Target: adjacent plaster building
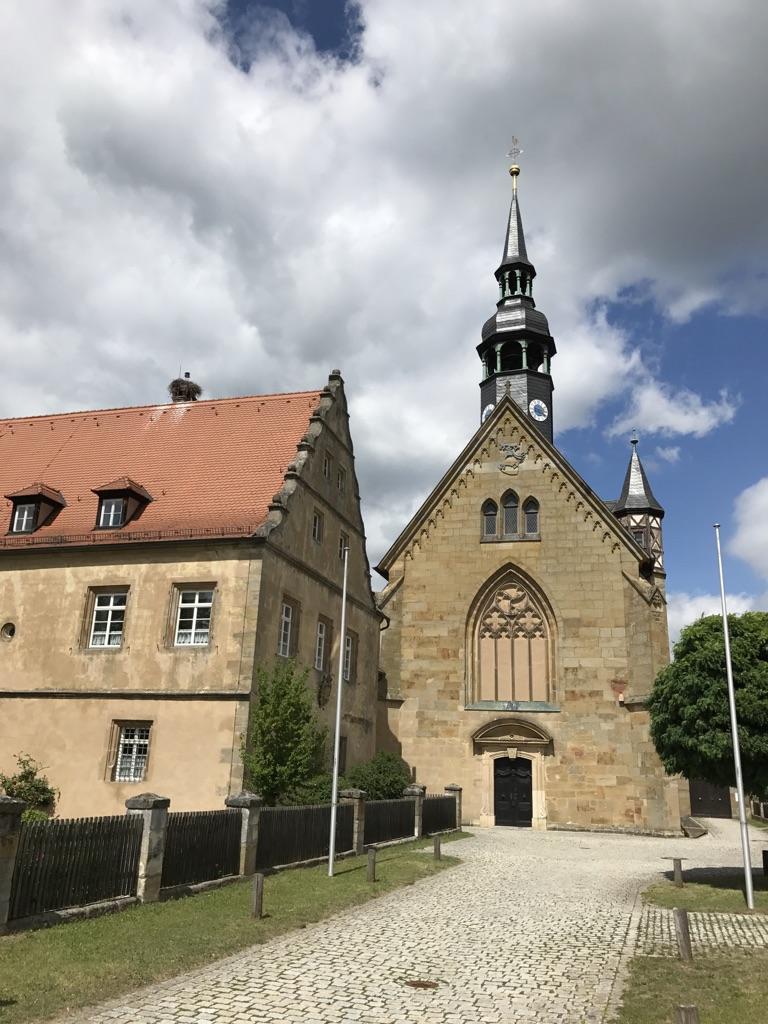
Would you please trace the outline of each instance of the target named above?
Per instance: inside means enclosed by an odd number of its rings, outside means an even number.
[[[373,602],[343,381],[335,370],[322,391],[198,401],[196,385],[182,379],[172,384],[173,403],[0,421],[0,738],[0,771],[13,771],[15,753],[24,751],[43,763],[62,796],[56,810],[62,817],[123,813],[125,798],[148,789],[170,797],[175,810],[217,808],[242,786],[241,739],[246,730],[257,667],[289,656],[306,668],[321,717],[330,722],[340,644],[345,688],[342,751],[349,764],[370,758],[374,753],[379,617]],[[349,594],[346,636],[340,636],[343,547],[349,547]]]
[[[602,501],[554,446],[552,427],[554,338],[533,299],[534,267],[527,254],[516,187],[519,168],[512,166],[513,193],[501,265],[495,272],[500,292],[496,312],[484,325],[478,351],[482,366],[480,427],[380,562],[379,570],[389,582],[378,601],[389,626],[382,634],[381,664],[386,691],[380,704],[379,745],[400,751],[420,782],[438,789],[449,779],[464,786],[464,815],[470,823],[676,831],[687,808],[685,788],[666,776],[652,746],[643,698],[669,657],[662,536],[663,510],[651,491],[634,442],[619,501]]]

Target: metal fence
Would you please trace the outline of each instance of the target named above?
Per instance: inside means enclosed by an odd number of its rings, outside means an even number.
[[[136,894],[137,874],[142,834],[142,817],[138,815],[26,822],[22,824],[12,882],[9,919],[14,920],[41,913],[89,904],[103,900]]]
[[[457,825],[456,818],[456,802],[453,796],[426,796],[423,802],[422,833],[427,834],[455,829]]]
[[[366,846],[415,835],[415,800],[410,798],[373,801],[366,802],[364,840]]]
[[[330,804],[298,807],[265,807],[260,812],[257,858],[257,868],[266,868],[311,860],[329,856],[330,821],[331,809]],[[353,835],[353,805],[342,804],[337,807],[336,836],[336,851],[341,853],[352,849]]]
[[[182,812],[169,812],[161,883],[163,887],[208,881],[239,873],[240,844],[242,815],[238,808],[218,811]]]

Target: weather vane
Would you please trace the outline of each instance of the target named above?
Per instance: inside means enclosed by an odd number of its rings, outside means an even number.
[[[511,145],[507,155],[512,159],[512,163],[509,169],[509,172],[513,180],[513,191],[517,192],[517,177],[520,173],[520,169],[516,161],[523,152],[522,148],[517,137],[513,136],[511,141]]]

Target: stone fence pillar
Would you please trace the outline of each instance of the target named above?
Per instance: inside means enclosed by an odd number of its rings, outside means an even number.
[[[253,875],[256,871],[260,813],[264,802],[260,795],[247,791],[242,791],[238,794],[226,798],[225,803],[227,807],[240,809],[242,815],[240,849],[239,874],[246,876]]]
[[[456,828],[461,831],[462,819],[462,787],[457,784],[450,784],[445,787],[445,794],[455,797],[456,807]]]
[[[138,875],[137,896],[142,903],[158,901],[160,892],[168,815],[170,800],[152,793],[146,793],[129,798],[125,802],[128,814],[141,814],[143,819],[143,828]]]
[[[27,805],[25,801],[5,796],[0,796],[0,935],[6,931],[10,905],[12,881],[21,828],[21,816]]]
[[[414,783],[408,786],[403,793],[403,797],[415,798],[415,813],[414,836],[419,839],[423,834],[423,803],[426,791],[426,786]]]
[[[352,788],[340,791],[339,796],[343,803],[353,803],[353,850],[356,855],[362,855],[364,851],[365,807],[366,791]]]

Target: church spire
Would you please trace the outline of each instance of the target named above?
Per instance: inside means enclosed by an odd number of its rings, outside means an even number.
[[[551,360],[557,350],[550,334],[546,317],[536,309],[532,291],[536,270],[528,257],[518,196],[519,166],[514,161],[509,169],[513,186],[501,263],[495,272],[499,293],[496,313],[485,323],[477,350],[483,365],[484,377],[481,383],[481,411],[484,419],[505,394],[509,394],[534,425],[548,440],[552,442],[552,397]],[[522,151],[514,138],[510,154],[515,160]]]
[[[664,576],[663,553],[663,543],[661,522],[664,516],[664,509],[654,495],[638,453],[638,439],[635,433],[631,440],[631,453],[620,496],[613,508],[614,515],[619,519],[638,545],[646,550],[653,560],[654,572]]]

